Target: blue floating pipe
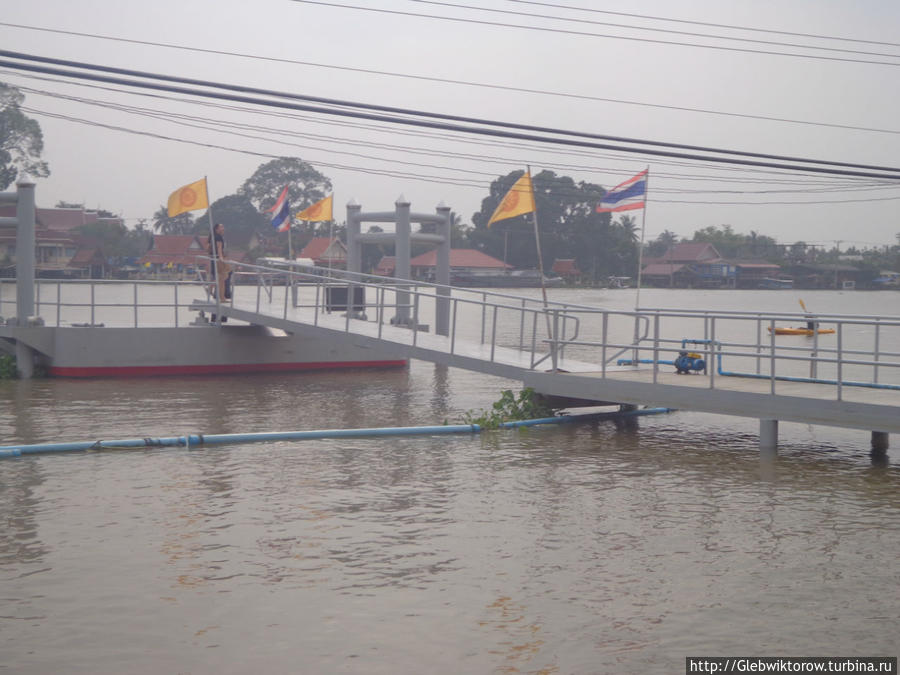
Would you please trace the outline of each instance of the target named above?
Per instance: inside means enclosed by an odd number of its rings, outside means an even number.
[[[289,440],[310,440],[332,438],[429,435],[464,433],[478,433],[484,429],[477,424],[396,427],[249,433],[245,434],[198,434],[169,437],[36,444],[12,446],[0,446],[0,458],[18,457],[22,455],[93,450],[154,447],[180,447]],[[648,408],[627,411],[594,413],[579,415],[567,415],[501,423],[499,427],[509,429],[547,424],[557,424],[581,422],[670,412],[669,408]]]

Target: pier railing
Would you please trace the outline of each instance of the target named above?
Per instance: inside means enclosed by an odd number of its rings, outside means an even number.
[[[355,332],[363,322],[376,325],[377,338],[383,338],[385,328],[401,326],[410,332],[413,346],[425,332],[445,334],[448,353],[456,353],[464,343],[490,345],[488,360],[496,359],[499,347],[529,353],[530,369],[565,370],[570,363],[592,364],[598,377],[611,377],[624,370],[643,369],[657,382],[661,374],[674,372],[676,359],[684,353],[703,368],[689,372],[692,378],[705,378],[709,388],[717,388],[730,378],[741,377],[767,381],[773,394],[787,382],[806,382],[831,386],[834,399],[842,399],[848,386],[900,390],[900,317],[641,308],[632,312],[553,301],[483,289],[463,288],[313,267],[295,268],[236,264],[235,299],[261,314],[289,318],[295,309],[306,309],[307,320],[316,325],[340,316],[344,331]],[[127,281],[41,279],[36,281],[35,310],[46,326],[181,326],[196,321],[196,301],[212,303],[208,281],[131,280]],[[0,317],[15,316],[15,283],[4,281],[0,283]],[[780,335],[776,329],[807,326],[809,321],[817,327],[808,334]]]

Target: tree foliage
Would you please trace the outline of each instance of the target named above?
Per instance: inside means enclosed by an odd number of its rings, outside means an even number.
[[[254,204],[259,211],[265,211],[274,205],[285,186],[289,186],[288,197],[293,210],[297,211],[322,199],[329,194],[332,188],[331,181],[311,165],[296,157],[282,157],[262,164],[244,183],[238,193]]]
[[[251,233],[269,226],[270,222],[266,214],[260,212],[244,194],[239,193],[223,197],[213,202],[209,211],[198,217],[194,224],[193,232],[199,234],[208,234],[210,222],[210,210],[214,223],[223,223],[230,234],[229,241],[236,237],[238,239],[249,239]]]
[[[20,106],[24,99],[23,94],[13,87],[0,82],[0,190],[4,190],[15,181],[20,173],[27,173],[36,178],[49,176],[50,171],[46,162],[40,159],[43,148],[43,136],[38,122],[28,117],[21,111]]]
[[[637,264],[636,228],[633,220],[626,217],[614,223],[609,214],[596,214],[596,206],[605,192],[603,188],[591,183],[581,182],[544,170],[533,177],[536,210],[545,274],[556,258],[574,258],[580,270],[595,280],[608,275],[633,275]],[[532,214],[527,214],[497,222],[488,228],[487,223],[496,207],[523,172],[515,171],[494,181],[490,187],[490,193],[482,202],[481,210],[473,215],[474,229],[469,232],[469,244],[518,268],[537,268],[537,253]]]
[[[195,225],[195,221],[193,216],[190,212],[186,212],[173,217],[169,217],[167,206],[163,205],[154,213],[152,221],[152,226],[157,233],[164,235],[176,235],[189,234],[193,232]]]

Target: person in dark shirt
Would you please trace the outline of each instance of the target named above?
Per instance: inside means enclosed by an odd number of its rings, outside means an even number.
[[[207,251],[213,256],[213,241],[215,248],[214,259],[210,261],[210,277],[215,284],[214,293],[221,300],[230,300],[232,296],[232,269],[225,259],[226,248],[225,237],[225,227],[223,223],[217,223],[214,227],[214,239],[207,238]],[[216,315],[212,315],[212,322],[216,321]],[[222,322],[227,321],[226,317],[222,317]]]

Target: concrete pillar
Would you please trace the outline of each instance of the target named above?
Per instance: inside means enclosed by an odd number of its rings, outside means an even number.
[[[361,244],[358,239],[361,229],[361,221],[360,219],[361,207],[356,201],[352,200],[346,204],[347,246],[347,270],[353,272],[357,273],[361,272],[362,257],[361,252]]]
[[[887,432],[873,431],[871,433],[871,452],[873,456],[885,456],[889,447],[889,435]]]
[[[411,242],[410,238],[411,230],[410,202],[401,194],[395,203],[395,276],[398,281],[398,289],[403,287],[400,280],[409,280],[411,276],[410,262],[411,258]],[[397,311],[395,322],[399,325],[408,325],[410,320],[410,295],[408,291],[397,291]]]
[[[34,315],[35,260],[36,256],[35,239],[35,181],[25,173],[17,183],[17,205],[16,216],[17,224],[16,247],[16,304],[17,322],[20,329],[28,325],[30,317]],[[33,351],[19,339],[16,343],[16,357],[19,376],[24,379],[30,379],[33,375]]]
[[[436,208],[437,213],[441,220],[436,231],[443,237],[443,241],[439,244],[436,253],[436,282],[441,285],[448,286],[450,282],[450,260],[451,238],[450,208],[441,202]],[[449,336],[451,302],[450,301],[450,288],[439,287],[436,291],[436,300],[435,333],[440,335]]]
[[[760,451],[773,452],[777,451],[778,424],[778,420],[774,419],[760,419],[759,426],[760,429],[759,440]]]

